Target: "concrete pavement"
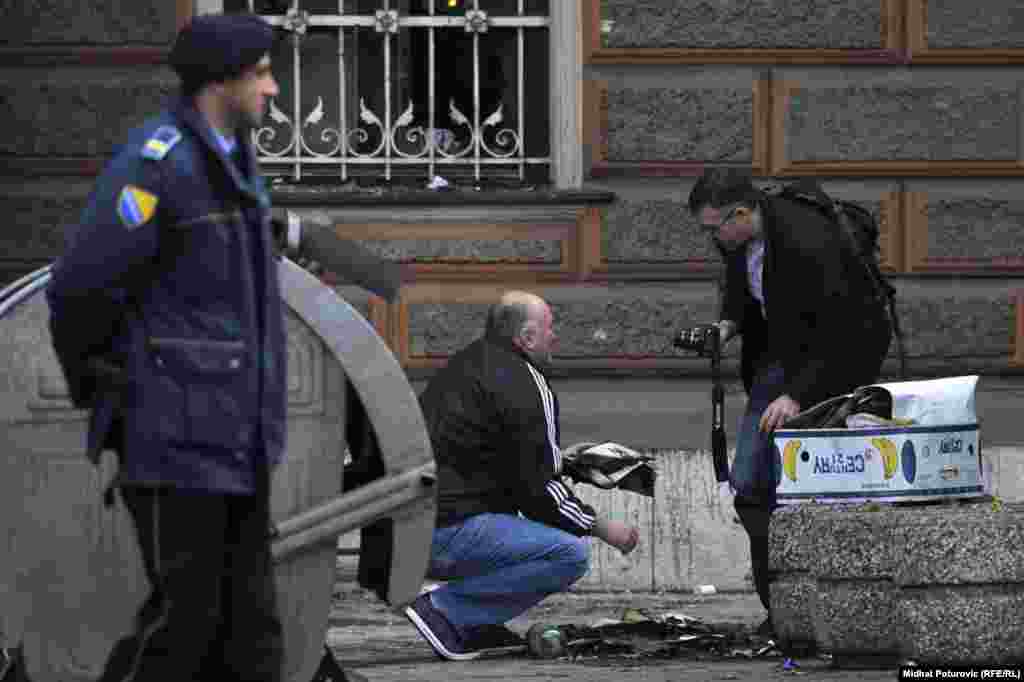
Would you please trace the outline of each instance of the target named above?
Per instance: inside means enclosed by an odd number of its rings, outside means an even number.
[[[391,612],[386,605],[350,582],[341,582],[336,586],[327,643],[346,670],[354,670],[371,682],[459,682],[471,680],[555,680],[597,682],[621,682],[627,678],[661,681],[771,680],[796,677],[808,680],[826,679],[838,682],[896,680],[897,670],[835,670],[824,658],[800,659],[797,673],[783,670],[781,657],[757,659],[722,658],[683,652],[672,658],[627,657],[620,655],[603,658],[560,659],[551,661],[534,660],[524,655],[502,655],[466,662],[441,662],[404,617]],[[743,624],[755,627],[764,617],[763,609],[753,592],[731,593],[700,596],[679,593],[578,592],[552,597],[508,625],[520,633],[536,622],[589,625],[602,618],[618,619],[627,607],[641,608],[652,614],[680,613],[699,618],[708,624]]]

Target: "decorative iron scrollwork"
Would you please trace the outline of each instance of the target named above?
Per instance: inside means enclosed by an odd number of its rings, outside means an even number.
[[[309,25],[309,13],[304,10],[300,10],[292,6],[285,15],[283,28],[297,36],[305,36]]]
[[[375,10],[375,30],[379,33],[388,33],[397,34],[399,27],[399,17],[398,10]]]
[[[465,20],[465,32],[478,34],[487,33],[489,25],[489,21],[487,13],[483,10],[474,9],[470,9],[466,11]]]

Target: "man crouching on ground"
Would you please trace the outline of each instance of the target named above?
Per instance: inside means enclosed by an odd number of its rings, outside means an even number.
[[[470,661],[485,651],[521,643],[521,638],[503,625],[551,595],[566,590],[588,571],[590,557],[589,534],[628,554],[638,543],[638,528],[597,516],[591,507],[581,502],[562,480],[557,398],[545,375],[556,339],[550,307],[538,296],[523,292],[507,292],[489,312],[484,336],[452,356],[446,366],[433,377],[420,400],[439,469],[438,516],[427,577],[448,583],[417,598],[405,611],[409,619],[442,659]]]

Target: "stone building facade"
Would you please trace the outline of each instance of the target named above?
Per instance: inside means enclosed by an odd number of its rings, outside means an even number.
[[[602,493],[601,506],[646,525],[645,546],[625,563],[600,550],[586,586],[679,589],[710,582],[732,589],[746,586],[744,536],[732,522],[731,505],[714,487],[706,454],[710,417],[707,365],[672,349],[671,336],[682,326],[714,319],[719,268],[684,205],[694,179],[708,163],[749,167],[764,181],[815,175],[835,196],[865,202],[881,220],[883,263],[896,287],[912,377],[982,373],[979,401],[983,437],[1003,482],[1021,477],[1024,437],[1013,425],[1024,402],[1024,299],[1021,295],[1024,254],[1024,12],[1015,0],[549,0],[550,186],[461,188],[449,193],[389,186],[276,185],[274,200],[308,219],[327,220],[380,253],[415,264],[419,279],[391,306],[342,285],[367,314],[419,385],[451,353],[479,333],[487,304],[508,286],[536,290],[553,304],[561,340],[558,358],[564,441],[611,439],[658,453],[662,475],[654,501]],[[28,0],[0,8],[0,280],[7,282],[55,258],[100,166],[127,129],[158,108],[176,82],[163,61],[174,32],[194,12],[224,5],[203,0]],[[732,355],[726,430],[732,435],[743,400]],[[896,379],[895,353],[885,371]]]

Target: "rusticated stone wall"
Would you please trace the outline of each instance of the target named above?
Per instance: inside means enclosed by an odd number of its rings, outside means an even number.
[[[1020,5],[1014,0],[987,0],[983,3],[968,3],[957,0],[928,0],[926,34],[928,46],[936,48],[990,49],[994,48],[1019,49],[1024,41],[1024,26],[1020,21]]]
[[[685,202],[694,177],[710,164],[748,166],[764,186],[800,176],[815,176],[833,195],[869,206],[880,222],[883,265],[895,283],[912,372],[941,375],[969,372],[1016,374],[1022,356],[1020,290],[1024,252],[1019,235],[1024,169],[1024,33],[1016,2],[966,3],[949,0],[679,3],[668,0],[588,0],[584,114],[592,182],[617,194],[618,202],[603,213],[599,271],[631,284],[675,279],[680,289],[692,289],[715,279],[714,257],[688,215]]]
[[[174,2],[127,0],[62,0],[28,1],[9,2],[0,7],[0,43],[7,45],[98,45],[117,46],[126,44],[164,46],[174,38],[178,8]]]
[[[659,453],[664,480],[653,503],[596,495],[608,511],[644,522],[652,546],[671,536],[672,551],[637,554],[633,574],[602,553],[587,586],[687,588],[722,575],[723,586],[743,586],[742,558],[713,551],[714,533],[736,531],[725,502],[705,492],[709,414],[707,362],[676,352],[670,338],[683,325],[710,320],[716,315],[718,260],[685,208],[694,179],[708,163],[750,167],[762,184],[802,175],[816,176],[833,195],[869,206],[881,222],[882,263],[896,286],[912,376],[981,373],[986,441],[1022,453],[1015,422],[1024,398],[1018,377],[1024,362],[1024,241],[1018,239],[1024,210],[1024,29],[1015,0],[720,0],[551,0],[578,3],[583,19],[582,119],[585,179],[578,195],[545,202],[451,198],[413,206],[380,197],[375,202],[275,190],[275,202],[324,221],[383,256],[412,264],[418,279],[395,304],[364,296],[357,301],[420,385],[449,354],[481,332],[485,307],[510,287],[533,289],[551,301],[561,342],[555,365],[566,440],[614,439]],[[0,7],[0,213],[0,284],[55,258],[86,197],[93,177],[125,131],[159,108],[176,81],[163,62],[176,28],[193,9],[192,0],[25,0]],[[727,358],[727,432],[732,438],[743,400],[732,346]],[[609,206],[593,200],[604,190],[617,197]],[[884,371],[896,378],[895,346]],[[681,526],[674,515],[700,511]]]
[[[0,285],[54,259],[61,251],[67,230],[75,223],[96,172],[128,131],[157,111],[176,86],[176,78],[162,63],[179,26],[192,13],[192,0],[21,0],[4,3],[0,10],[0,126],[0,211],[6,217],[0,230]]]
[[[604,4],[604,17],[610,23],[605,45],[616,48],[763,48],[767,47],[852,48],[881,48],[882,4],[875,0],[849,0],[845,2],[820,3],[813,0],[725,0],[714,2],[672,2],[668,0],[607,0]]]
[[[721,162],[752,162],[755,125],[752,81],[753,73],[747,70],[737,73],[726,70],[708,73],[697,72],[667,73],[660,69],[651,74],[630,72],[620,75],[609,84],[607,95],[607,145],[610,158],[633,162],[666,159],[703,159]]]
[[[81,67],[60,67],[56,68],[0,69],[0,117],[14,125],[0,139],[0,154],[10,157],[108,157],[129,130],[157,111],[175,88],[176,78],[166,70]]]

